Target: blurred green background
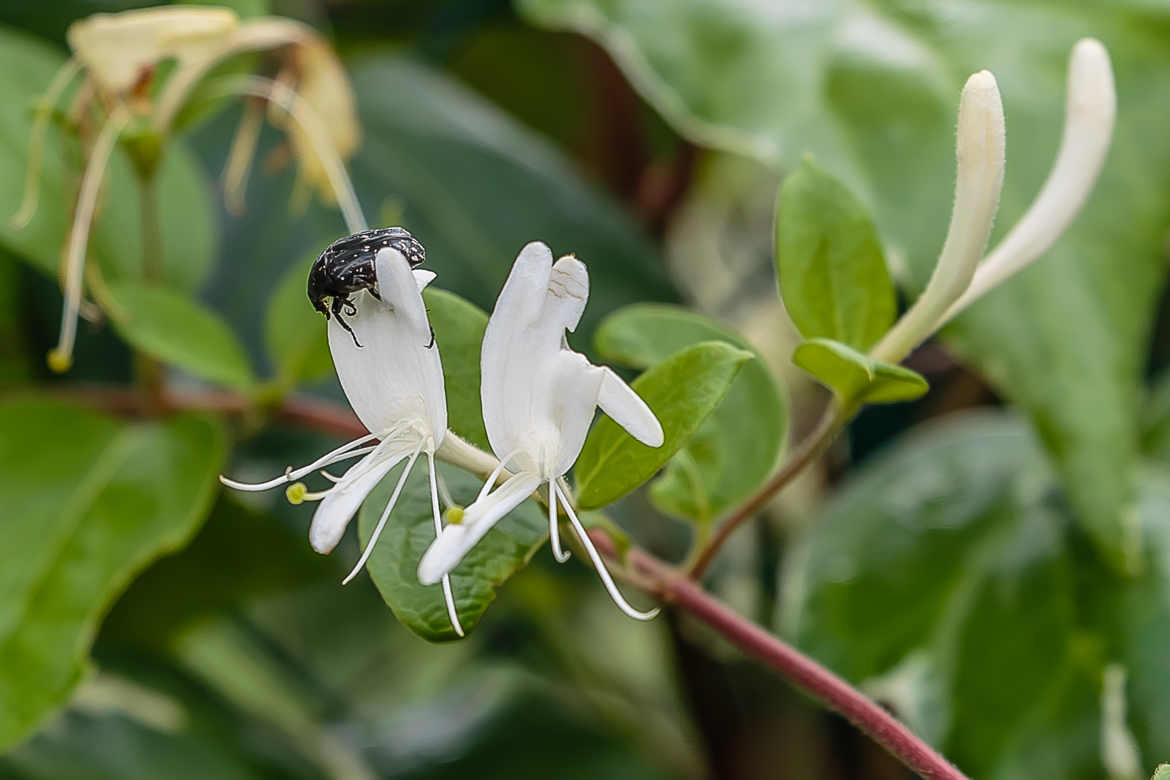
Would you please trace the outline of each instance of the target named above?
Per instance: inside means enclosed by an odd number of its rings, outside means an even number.
[[[1170,757],[1170,472],[1170,320],[1162,293],[1170,202],[1170,9],[1163,2],[770,2],[546,0],[424,2],[241,0],[240,14],[275,13],[307,21],[334,42],[354,83],[364,142],[348,166],[370,223],[406,225],[425,245],[439,284],[488,310],[518,248],[536,238],[588,261],[593,295],[573,345],[589,353],[601,318],[634,301],[684,303],[744,334],[787,389],[791,443],[813,423],[825,396],[787,362],[798,339],[776,298],[771,240],[776,186],[806,150],[846,181],[873,211],[894,277],[909,298],[925,284],[952,204],[954,112],[963,78],[983,66],[996,72],[1007,110],[1008,166],[997,237],[1021,214],[1045,177],[1059,142],[1067,51],[1081,35],[1100,36],[1113,56],[1121,105],[1113,151],[1099,188],[1075,228],[1043,259],[909,359],[933,386],[922,401],[864,411],[828,456],[731,544],[709,580],[714,592],[878,698],[975,778],[1137,778]],[[359,552],[353,533],[326,559],[305,544],[309,512],[274,495],[191,494],[175,483],[176,511],[205,503],[168,546],[182,549],[115,583],[63,663],[57,714],[33,713],[39,731],[0,758],[0,778],[240,777],[903,778],[907,772],[850,727],[676,612],[644,625],[621,617],[583,565],[554,566],[545,550],[505,588],[479,628],[467,641],[432,646],[399,625],[365,575],[344,590],[337,584]],[[163,204],[168,280],[223,316],[261,376],[281,368],[265,311],[278,289],[295,299],[309,261],[346,228],[335,208],[293,198],[294,171],[277,165],[281,134],[266,127],[240,216],[226,213],[218,182],[241,109],[232,104],[192,125],[169,150]],[[40,209],[60,212],[52,228],[32,237],[0,230],[0,392],[10,396],[133,379],[132,354],[113,328],[81,325],[75,369],[62,378],[47,371],[43,356],[55,342],[61,299],[54,275],[69,209],[46,192]],[[45,0],[0,6],[0,206],[14,211],[25,164],[28,115],[48,76],[72,20],[143,4]],[[16,496],[43,473],[17,441],[84,459],[88,420],[65,417],[42,429],[18,407],[0,416],[0,494]],[[284,426],[242,427],[226,468],[242,478],[276,473],[331,448],[333,439]],[[29,658],[52,643],[52,630],[24,637],[10,617],[36,602],[0,608],[0,722],[23,708]],[[689,533],[635,494],[612,512],[643,546],[677,560]],[[113,217],[99,222],[91,253],[110,277],[139,254]],[[329,366],[304,371],[300,391],[343,402]]]

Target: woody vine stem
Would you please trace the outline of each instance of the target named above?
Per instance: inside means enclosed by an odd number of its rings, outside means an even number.
[[[596,529],[589,532],[596,546],[628,575],[629,580],[648,591],[665,604],[690,615],[812,697],[842,715],[916,774],[929,780],[967,780],[966,776],[892,715],[837,675],[709,594],[696,581],[723,541],[758,510],[802,469],[818,458],[852,415],[852,409],[831,406],[820,423],[763,488],[730,514],[689,572],[683,572],[636,546],[621,556],[606,533]],[[354,437],[367,431],[350,411],[328,402],[291,397],[272,410],[276,417],[296,425],[332,435]],[[170,392],[163,396],[163,411],[206,411],[250,415],[256,411],[252,400],[242,395],[225,392]],[[69,394],[74,399],[114,412],[135,413],[142,409],[140,395],[126,389],[96,387]]]

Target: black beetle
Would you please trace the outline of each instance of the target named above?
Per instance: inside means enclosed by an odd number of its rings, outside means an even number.
[[[315,262],[308,277],[307,294],[312,305],[328,319],[331,312],[351,335],[356,346],[361,347],[352,329],[342,316],[354,316],[357,310],[349,296],[364,289],[379,299],[375,263],[376,253],[383,248],[389,247],[401,252],[413,269],[425,262],[425,248],[408,231],[400,227],[388,227],[363,231],[334,241],[323,251]],[[325,303],[325,298],[332,298],[331,305]]]

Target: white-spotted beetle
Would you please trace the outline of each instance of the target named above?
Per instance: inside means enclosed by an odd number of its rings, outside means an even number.
[[[320,255],[313,265],[308,278],[307,293],[311,304],[328,319],[331,312],[351,335],[356,346],[361,347],[352,329],[342,316],[354,316],[357,310],[349,296],[364,289],[380,300],[375,267],[376,253],[383,248],[389,247],[401,252],[413,269],[425,262],[425,248],[408,231],[400,227],[387,227],[363,231],[334,241]],[[325,298],[331,298],[331,304],[326,305]]]

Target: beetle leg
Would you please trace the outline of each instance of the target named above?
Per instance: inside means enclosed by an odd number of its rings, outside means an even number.
[[[342,315],[344,307],[346,316],[352,316],[356,315],[356,307],[346,298],[334,297],[332,305],[333,312],[336,317],[338,322],[346,331],[350,333],[356,347],[363,348],[357,339],[356,334],[351,327],[345,320]]]
[[[430,329],[430,341],[425,348],[429,349],[433,347],[435,343],[435,333],[432,326]]]

